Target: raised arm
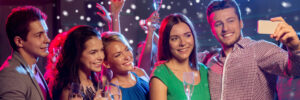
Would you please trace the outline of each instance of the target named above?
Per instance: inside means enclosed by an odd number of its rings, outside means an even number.
[[[119,16],[120,18],[120,13],[124,5],[125,1],[126,0],[110,0],[111,2],[110,8],[112,21],[112,27],[113,31],[118,32],[122,33],[121,32],[120,24],[120,20]]]
[[[120,13],[124,5],[125,1],[126,0],[109,0],[111,1],[110,10],[111,13],[110,13],[101,5],[97,3],[96,6],[100,11],[101,12],[97,12],[98,15],[106,21],[109,27],[109,31],[121,32],[120,29],[121,31],[120,25],[120,21],[119,16],[120,18]]]
[[[157,38],[159,37],[156,37],[155,32],[156,28],[151,24],[149,23],[158,23],[159,21],[159,16],[158,12],[153,12],[150,17],[145,21],[150,24],[147,25],[148,32],[147,30],[148,33],[146,38],[146,42],[145,45],[142,50],[139,60],[138,66],[141,68],[145,69],[148,74],[152,73],[151,72],[151,68],[150,70],[151,64],[152,58],[153,58],[152,56],[153,44],[156,42],[152,41],[156,38],[155,37]]]

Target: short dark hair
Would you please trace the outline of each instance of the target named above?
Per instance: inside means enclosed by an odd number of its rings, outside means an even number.
[[[44,20],[48,19],[47,18],[47,16],[39,9],[35,7],[31,6],[22,6],[24,7],[19,7],[12,9],[12,11],[8,16],[7,20],[6,21],[6,32],[11,46],[13,50],[17,50],[17,47],[14,41],[14,37],[16,36],[20,36],[25,42],[27,40],[27,36],[29,31],[29,26],[30,22],[43,19]]]
[[[182,22],[188,25],[191,31],[194,38],[194,47],[192,51],[192,52],[189,57],[190,61],[190,64],[192,68],[194,68],[198,69],[197,64],[197,44],[197,37],[196,32],[192,23],[185,15],[178,13],[174,13],[176,14],[167,15],[169,16],[165,17],[161,23],[161,26],[159,30],[159,34],[158,51],[158,59],[159,61],[163,61],[168,60],[172,58],[172,55],[169,47],[171,46],[169,44],[170,32],[173,26],[181,22]]]
[[[206,13],[208,21],[209,23],[209,19],[208,19],[211,14],[212,13],[216,11],[221,10],[228,8],[233,8],[235,9],[235,13],[236,13],[240,21],[241,19],[242,21],[241,12],[240,14],[240,9],[236,1],[234,0],[212,0],[208,5]]]

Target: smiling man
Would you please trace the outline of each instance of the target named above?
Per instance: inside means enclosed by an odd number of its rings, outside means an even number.
[[[272,21],[281,21],[282,23],[277,26],[274,34],[270,35],[270,37],[285,44],[289,48],[287,52],[274,44],[263,40],[257,41],[253,40],[248,37],[244,37],[242,32],[243,24],[242,18],[240,14],[240,10],[237,4],[234,0],[214,0],[208,5],[207,12],[207,19],[213,34],[223,48],[218,54],[210,58],[206,64],[209,68],[209,85],[212,100],[271,100],[275,97],[277,75],[285,76],[289,77],[294,76],[300,76],[300,42],[296,33],[292,27],[286,23],[282,17],[278,17],[270,19]]]
[[[26,6],[24,7],[20,7],[14,8],[8,17],[6,23],[6,30],[9,42],[13,50],[11,56],[9,56],[0,69],[0,99],[3,100],[49,100],[50,98],[48,90],[47,85],[43,77],[36,64],[39,58],[40,57],[44,57],[48,55],[48,45],[50,41],[47,35],[48,29],[45,21],[47,16],[37,8],[30,6]]]

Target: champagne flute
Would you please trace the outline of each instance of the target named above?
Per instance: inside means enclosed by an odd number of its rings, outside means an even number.
[[[194,73],[192,72],[184,72],[183,75],[183,79],[184,91],[187,97],[187,100],[191,100],[192,92],[193,94],[194,84]]]
[[[102,76],[101,80],[98,82],[98,85],[97,90],[101,92],[100,93],[99,95],[102,99],[100,100],[108,100],[109,96],[109,82],[106,76]]]
[[[148,22],[144,19],[141,19],[139,22],[140,26],[145,30],[147,30],[147,26],[148,24],[152,24],[156,29],[159,29],[160,25],[160,23],[146,23]],[[158,12],[161,6],[162,2],[162,0],[153,0],[153,6],[155,11]]]
[[[69,94],[69,100],[83,100],[82,91],[81,93],[82,87],[80,84],[81,83],[72,82],[71,85],[71,89],[69,90],[71,90]]]
[[[110,91],[111,100],[121,100],[121,92],[118,80],[115,80],[111,85],[110,83],[110,88],[109,93]]]

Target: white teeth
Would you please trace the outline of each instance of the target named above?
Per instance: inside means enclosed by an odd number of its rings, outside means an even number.
[[[224,37],[228,37],[232,35],[232,33],[228,33],[230,34],[225,34]]]
[[[188,49],[180,49],[177,51],[183,52],[187,50]]]

